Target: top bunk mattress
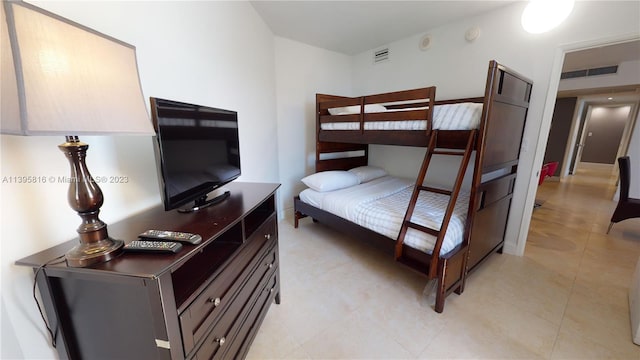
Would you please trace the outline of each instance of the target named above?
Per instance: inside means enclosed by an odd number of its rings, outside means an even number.
[[[483,104],[479,103],[466,102],[461,103],[438,105],[434,106],[432,129],[447,130],[470,130],[479,128],[482,112]],[[427,120],[423,119],[414,119],[416,120],[372,121],[368,121],[364,123],[364,130],[427,130]],[[331,122],[321,123],[321,130],[360,130],[360,122]],[[390,110],[379,104],[365,105],[365,113],[377,113],[410,111],[428,109],[425,107],[396,109]],[[351,115],[360,113],[360,106],[348,106],[350,107],[336,108],[329,109],[330,114],[338,116],[343,115]]]
[[[320,192],[310,189],[303,190],[299,196],[302,201],[322,210],[326,211],[395,240],[397,239],[413,190],[413,182],[408,180],[391,176],[385,176],[368,182],[338,190],[326,192]],[[449,198],[445,195],[428,192],[421,192],[411,221],[436,230],[440,229]],[[465,224],[469,198],[469,193],[461,190],[441,248],[441,254],[446,254],[463,242]],[[409,228],[405,237],[404,244],[426,253],[432,254],[437,237]]]

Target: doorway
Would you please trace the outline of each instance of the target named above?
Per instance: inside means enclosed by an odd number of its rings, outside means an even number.
[[[578,113],[576,119],[578,131],[572,144],[573,152],[568,170],[568,175],[576,175],[578,166],[590,165],[596,167],[615,169],[617,158],[626,154],[637,113],[638,103],[626,103],[622,102],[609,104],[586,102],[582,113]],[[613,100],[613,96],[609,96],[612,100]]]
[[[546,99],[548,103],[554,104],[554,99],[564,96],[586,97],[596,95],[602,97],[612,91],[616,94],[624,92],[635,94],[635,98],[631,102],[639,102],[640,88],[637,73],[637,64],[640,59],[640,36],[632,34],[562,46],[556,50],[556,54],[552,70],[552,78],[560,80],[563,69],[563,65],[573,54],[577,60],[581,60],[585,63],[589,62],[600,61],[616,54],[612,50],[616,45],[631,44],[636,46],[636,50],[628,52],[628,60],[636,62],[631,68],[632,72],[631,76],[625,76],[627,81],[621,85],[609,84],[568,88],[562,84],[551,84],[550,88],[553,92],[548,92]],[[536,178],[532,178],[528,187],[528,192],[526,198],[526,203],[531,205],[530,210],[525,209],[522,216],[516,242],[515,249],[511,250],[515,254],[524,254],[531,223],[531,217],[535,203],[538,182]],[[544,160],[545,148],[548,137],[541,133],[537,144],[535,157],[538,164],[542,164]],[[545,107],[541,129],[546,135],[550,135],[551,119],[553,112],[553,105]],[[639,148],[640,130],[636,121],[629,149]],[[562,176],[568,176],[569,162],[565,162]],[[574,151],[573,147],[567,146],[566,154],[572,155]],[[595,51],[589,56],[578,56],[589,50]],[[597,83],[601,77],[593,76],[590,81]],[[634,165],[640,168],[640,156],[637,161],[632,161]],[[578,126],[571,127],[571,134],[576,133]],[[574,80],[569,80],[564,83],[572,83]],[[629,79],[636,79],[630,82]],[[604,101],[608,100],[605,96]]]
[[[640,40],[636,40],[566,52],[547,144],[544,156],[544,162],[559,161],[560,165],[555,178],[561,180],[567,176],[578,175],[577,168],[582,165],[605,167],[610,170],[617,171],[616,159],[627,153],[640,103],[640,86],[637,74],[637,68],[640,61]]]

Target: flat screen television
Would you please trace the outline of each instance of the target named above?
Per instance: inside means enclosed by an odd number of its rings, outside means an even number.
[[[156,158],[164,207],[166,211],[178,208],[178,211],[187,212],[197,210],[222,201],[229,196],[229,191],[213,199],[206,198],[210,192],[238,178],[241,174],[237,112],[233,111],[150,97],[153,124],[156,132]],[[193,206],[182,208],[180,207],[193,201]]]

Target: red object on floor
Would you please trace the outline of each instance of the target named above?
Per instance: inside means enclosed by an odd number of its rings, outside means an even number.
[[[540,173],[538,185],[542,185],[542,184],[547,176],[549,172],[549,168],[548,164],[546,164],[542,166]]]
[[[547,176],[550,177],[554,176],[554,175],[559,164],[559,162],[555,161],[557,162],[550,162],[546,164],[548,167],[548,171]]]

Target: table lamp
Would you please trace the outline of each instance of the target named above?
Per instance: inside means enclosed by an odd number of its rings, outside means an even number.
[[[65,255],[68,266],[83,267],[110,260],[122,252],[123,242],[109,238],[106,224],[98,218],[99,210],[103,203],[102,191],[89,173],[85,161],[88,145],[79,141],[78,135],[100,135],[129,134],[150,135],[154,133],[144,101],[137,68],[135,47],[27,3],[15,1],[3,1],[1,24],[1,113],[0,132],[4,134],[27,135],[65,135],[67,140],[58,147],[67,157],[71,166],[71,178],[68,196],[69,203],[83,220],[78,229],[79,243]]]

